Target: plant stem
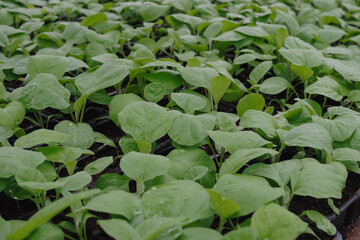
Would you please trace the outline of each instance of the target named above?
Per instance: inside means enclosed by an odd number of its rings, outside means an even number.
[[[225,221],[221,218],[220,217],[219,227],[218,225],[217,231],[221,233],[223,229],[223,225],[224,225],[226,221]]]
[[[85,110],[86,104],[86,99],[85,99],[82,107],[80,117],[79,122],[82,122]]]
[[[136,194],[140,196],[142,196],[142,194],[143,194],[145,190],[145,186],[143,182],[141,181],[136,181]]]
[[[288,209],[291,202],[294,196],[293,192],[290,196],[286,205],[287,210]]]

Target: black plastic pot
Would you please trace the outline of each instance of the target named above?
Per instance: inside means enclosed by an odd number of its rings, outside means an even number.
[[[340,230],[345,226],[349,224],[360,216],[360,188],[352,197],[339,207],[339,215],[335,214],[336,213],[327,216],[327,217],[335,226],[338,230]]]

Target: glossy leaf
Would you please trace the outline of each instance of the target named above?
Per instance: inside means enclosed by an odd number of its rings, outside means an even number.
[[[137,140],[150,143],[154,142],[158,139],[165,135],[170,129],[172,124],[172,119],[169,113],[163,108],[155,104],[139,101],[130,104],[121,111],[118,116],[119,122],[123,130],[124,131],[129,134]]]
[[[237,105],[236,110],[237,108],[237,114],[239,115],[240,119],[246,111],[251,109],[256,110],[262,110],[265,105],[265,100],[262,95],[254,93],[250,93],[240,99]]]

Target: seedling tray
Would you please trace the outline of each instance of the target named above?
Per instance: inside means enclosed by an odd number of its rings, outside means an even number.
[[[354,220],[360,216],[360,190],[358,190],[354,195],[343,204],[339,207],[339,215],[335,214],[336,213],[327,216],[327,217],[335,226],[338,230],[340,230],[345,226],[349,224]]]

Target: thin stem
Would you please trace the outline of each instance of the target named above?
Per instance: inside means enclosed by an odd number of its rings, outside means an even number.
[[[221,147],[221,152],[220,159],[219,163],[220,161],[219,166],[220,164],[219,168],[221,168],[223,161],[225,153],[225,148]]]
[[[218,167],[220,168],[220,164],[218,158],[217,158],[215,150],[212,145],[209,139],[208,140],[208,144],[210,148],[211,149],[214,156],[214,158]]]
[[[86,100],[85,98],[81,111],[81,113],[79,122],[82,122],[85,110],[86,104]]]
[[[74,122],[76,123],[77,122],[75,117],[70,108],[71,107],[68,108],[71,118],[73,121]]]
[[[223,229],[223,227],[226,221],[225,221],[221,218],[220,217],[219,227],[218,225],[217,231],[221,233]]]
[[[291,202],[294,196],[293,192],[290,196],[286,205],[287,210],[288,209]]]

